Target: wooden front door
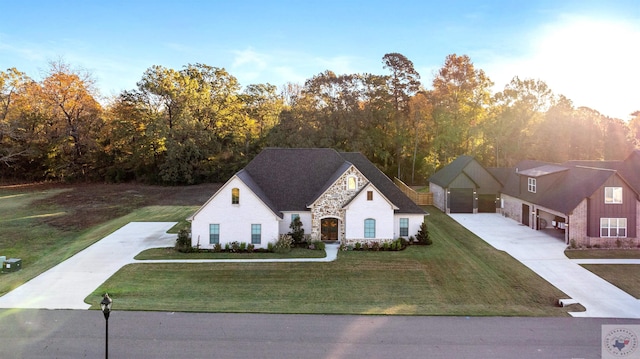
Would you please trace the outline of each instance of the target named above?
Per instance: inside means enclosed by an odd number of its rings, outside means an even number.
[[[325,218],[321,220],[321,239],[325,241],[338,241],[338,218]]]

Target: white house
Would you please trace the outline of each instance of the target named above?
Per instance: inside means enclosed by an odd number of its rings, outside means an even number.
[[[234,241],[254,244],[256,248],[266,248],[269,242],[275,242],[280,235],[291,231],[289,226],[294,218],[299,217],[305,231],[312,240],[337,241],[346,244],[371,241],[383,242],[402,237],[415,236],[424,218],[425,212],[398,189],[393,182],[360,153],[340,153],[332,149],[312,149],[268,148],[255,157],[249,164],[230,179],[196,212],[190,217],[192,234],[192,245],[202,248],[213,248],[216,243],[223,245]]]

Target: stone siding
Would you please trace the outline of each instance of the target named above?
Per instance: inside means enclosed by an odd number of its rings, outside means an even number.
[[[321,220],[324,218],[337,218],[339,227],[338,240],[343,240],[345,237],[345,213],[343,206],[356,195],[361,188],[368,184],[367,179],[352,165],[348,170],[325,191],[314,203],[311,209],[311,239],[316,240],[321,239]],[[357,179],[357,188],[354,190],[347,190],[347,177],[354,175]]]

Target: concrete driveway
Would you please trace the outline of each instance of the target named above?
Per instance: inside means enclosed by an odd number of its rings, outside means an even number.
[[[23,285],[0,297],[0,308],[30,308],[53,309],[87,309],[91,306],[83,300],[100,285],[125,265],[134,262],[133,257],[145,249],[157,247],[169,247],[175,244],[176,234],[170,235],[166,233],[176,222],[134,222],[126,225],[63,262],[38,276]]]
[[[504,217],[498,214],[481,213],[479,214],[450,214],[452,218],[478,236],[497,249],[506,252],[529,268],[570,297],[557,299],[572,299],[563,301],[567,303],[578,302],[586,308],[586,312],[571,312],[571,316],[580,317],[623,318],[640,318],[640,301],[606,281],[580,266],[579,263],[613,263],[617,264],[626,263],[640,264],[638,260],[626,260],[622,261],[612,260],[570,260],[563,254],[566,247],[563,241],[521,225],[515,221]]]

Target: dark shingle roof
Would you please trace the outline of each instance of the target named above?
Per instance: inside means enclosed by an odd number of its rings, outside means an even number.
[[[426,213],[423,209],[418,206],[401,191],[390,179],[362,154],[357,152],[344,152],[339,154],[346,160],[356,166],[356,167],[366,178],[394,204],[399,208],[396,212],[403,213]]]
[[[251,179],[254,184],[246,184],[271,207],[278,213],[282,211],[303,211],[308,210],[308,206],[345,172],[352,164],[380,191],[400,209],[396,212],[405,213],[424,213],[423,209],[416,205],[397,188],[390,179],[379,170],[365,157],[359,153],[339,153],[333,149],[315,148],[266,148],[259,154],[241,171],[236,175]]]
[[[430,177],[428,181],[437,185],[443,188],[447,188],[451,183],[463,170],[470,162],[475,159],[471,156],[463,155],[458,157],[453,161],[449,164],[438,171]]]

